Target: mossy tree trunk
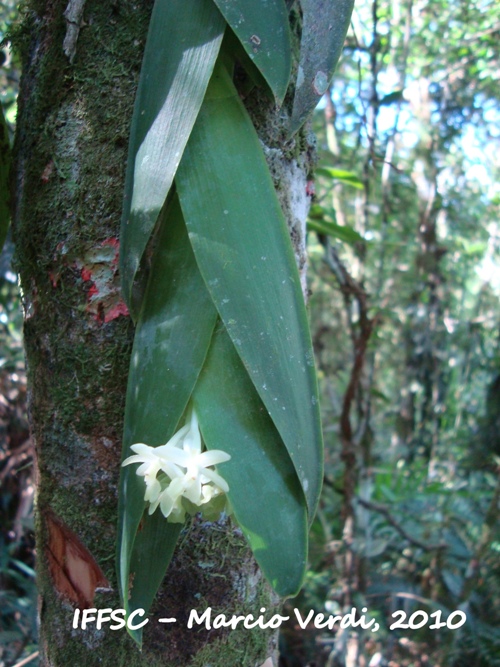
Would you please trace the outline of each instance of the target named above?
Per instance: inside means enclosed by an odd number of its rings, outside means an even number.
[[[125,391],[133,329],[120,295],[117,271],[118,236],[129,126],[152,0],[40,0],[28,0],[12,39],[23,60],[16,147],[14,232],[25,307],[25,340],[31,399],[30,410],[38,461],[37,540],[42,665],[54,667],[131,666],[257,666],[276,653],[276,633],[271,630],[185,629],[190,609],[201,611],[210,605],[215,613],[257,615],[263,606],[268,619],[278,608],[238,529],[229,523],[196,523],[184,536],[145,631],[143,653],[139,652],[124,630],[71,628],[75,607],[119,608],[115,571],[117,492]],[[255,116],[294,237],[299,263],[303,264],[303,226],[307,202],[305,187],[308,168],[307,152],[295,143],[284,150],[278,112],[253,99]],[[154,620],[163,616],[177,618],[176,625],[161,625]]]

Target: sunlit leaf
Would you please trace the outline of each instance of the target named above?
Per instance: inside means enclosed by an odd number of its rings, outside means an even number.
[[[308,231],[314,231],[321,234],[327,235],[345,242],[351,244],[362,242],[362,243],[366,243],[362,236],[350,227],[346,226],[342,226],[325,220],[309,220],[307,224]]]
[[[488,247],[487,242],[480,241],[472,242],[465,239],[458,239],[459,243],[461,242],[463,249],[463,253],[468,256],[483,255],[486,251]]]
[[[132,300],[132,286],[144,252],[173,181],[174,176],[204,96],[222,40],[225,21],[211,0],[192,0],[188,3],[181,0],[156,0],[150,24],[132,122],[130,139],[121,234],[121,271],[124,297],[134,318],[138,309]]]
[[[296,132],[314,109],[321,98],[327,91],[342,49],[349,24],[354,0],[302,0],[301,5],[303,12],[303,22],[299,64],[293,108],[291,126],[291,134]]]
[[[280,436],[255,390],[227,332],[221,325],[214,337],[206,362],[193,396],[204,440],[209,449],[222,449],[231,455],[231,460],[224,464],[223,475],[229,486],[229,498],[235,517],[250,545],[259,565],[276,592],[283,597],[295,595],[299,591],[305,571],[307,554],[307,514],[305,500],[295,470]]]
[[[338,169],[330,167],[317,167],[315,174],[328,177],[352,186],[358,189],[363,189],[364,185],[358,176],[354,173],[346,170]]]
[[[306,496],[311,517],[317,504],[322,478],[322,442],[313,354],[300,280],[287,228],[255,130],[227,73],[219,67],[211,82],[206,98],[184,154],[176,179],[180,201],[198,264],[218,311],[259,395],[271,416],[290,454]]]
[[[284,0],[273,0],[269,2],[256,2],[252,0],[214,0],[222,14],[240,41],[251,60],[260,71],[279,102],[283,101],[289,82],[291,70],[291,46],[288,13]]]

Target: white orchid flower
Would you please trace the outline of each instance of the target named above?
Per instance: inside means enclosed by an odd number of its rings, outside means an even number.
[[[145,500],[150,503],[149,514],[153,513],[159,505],[163,515],[173,521],[183,521],[185,512],[181,502],[183,497],[195,505],[200,506],[210,501],[213,497],[229,491],[228,483],[211,467],[230,460],[230,455],[220,450],[203,451],[197,416],[193,408],[187,423],[164,445],[157,447],[151,447],[143,443],[132,444],[131,448],[136,454],[125,459],[122,465],[141,463],[136,473],[144,477],[146,485]],[[165,486],[165,476],[170,479]],[[165,474],[158,479],[160,473]]]

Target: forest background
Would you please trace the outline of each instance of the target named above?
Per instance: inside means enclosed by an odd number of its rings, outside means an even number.
[[[368,610],[380,625],[379,633],[300,630],[291,623],[282,630],[282,667],[357,665],[488,667],[500,666],[500,350],[499,346],[500,162],[500,5],[494,1],[357,0],[350,30],[330,93],[322,100],[313,121],[318,157],[308,236],[310,316],[321,390],[326,463],[323,495],[311,535],[310,567],[302,593],[289,606],[326,613],[341,613],[340,600]],[[37,665],[33,527],[33,465],[26,411],[26,385],[22,348],[22,311],[10,241],[0,258],[0,666]],[[19,65],[8,44],[8,30],[17,17],[16,1],[0,2],[1,69],[0,98],[11,132],[15,126]],[[395,610],[404,610],[409,618],[420,609],[429,616],[415,615],[412,629],[389,630]],[[429,629],[434,619],[447,620],[456,609],[466,614],[467,622],[459,628]]]

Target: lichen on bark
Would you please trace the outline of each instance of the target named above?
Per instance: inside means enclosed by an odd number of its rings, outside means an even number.
[[[87,0],[72,64],[64,52],[66,0],[29,0],[23,5],[21,22],[12,32],[13,45],[21,55],[23,66],[16,141],[14,234],[25,309],[25,342],[30,392],[30,414],[38,461],[37,542],[42,664],[50,667],[126,665],[130,667],[188,667],[240,665],[254,667],[276,652],[276,632],[270,631],[185,629],[186,610],[213,607],[214,613],[257,614],[262,606],[272,615],[278,603],[260,573],[239,529],[229,520],[213,524],[197,521],[186,531],[151,614],[180,618],[175,628],[151,623],[146,627],[144,649],[141,654],[124,631],[72,630],[74,604],[57,590],[49,566],[47,516],[50,511],[82,541],[110,583],[110,589],[97,591],[93,605],[98,608],[119,608],[115,570],[117,495],[125,392],[133,330],[117,291],[116,243],[119,230],[129,127],[152,0]],[[279,155],[285,172],[289,163],[307,175],[308,159],[294,142],[293,156]],[[276,137],[265,137],[267,127],[279,125],[279,114],[267,102],[266,126],[262,124],[259,134],[266,144],[277,150]],[[275,175],[275,183],[285,192],[288,180]],[[303,237],[296,247],[303,254]]]

